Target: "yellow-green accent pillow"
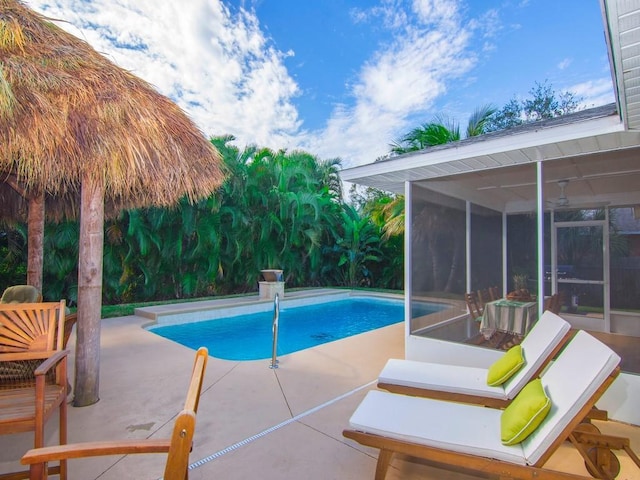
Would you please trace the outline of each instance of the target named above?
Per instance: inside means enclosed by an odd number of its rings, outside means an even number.
[[[521,345],[518,344],[512,347],[499,359],[489,367],[487,375],[487,384],[490,386],[497,386],[502,384],[514,375],[524,364],[524,358]]]
[[[507,408],[501,413],[501,440],[504,445],[513,445],[521,442],[531,435],[546,417],[550,410],[551,406],[551,402],[545,392],[540,379],[535,379],[526,385],[518,394]]]

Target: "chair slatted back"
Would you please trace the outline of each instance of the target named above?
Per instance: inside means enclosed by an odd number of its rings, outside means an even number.
[[[65,311],[65,301],[56,302],[0,304],[0,388],[12,388],[18,386],[23,387],[35,383],[34,371],[42,361],[56,351],[63,350]],[[55,372],[51,372],[47,382],[55,382]]]
[[[478,302],[481,309],[484,310],[484,305],[489,302],[498,300],[501,298],[500,295],[499,290],[497,286],[493,286],[488,288],[477,290],[477,296]]]
[[[491,301],[489,289],[481,289],[477,291],[477,298],[478,304],[481,309],[484,309],[484,305],[490,301]]]
[[[483,311],[480,305],[478,297],[476,292],[470,292],[465,294],[465,300],[469,313],[473,320],[479,320],[483,313]]]
[[[544,310],[548,310],[555,314],[559,314],[561,308],[560,295],[557,293],[555,293],[545,301],[545,303]]]
[[[58,302],[32,303],[0,304],[0,353],[22,353],[32,351],[53,351],[62,349],[64,330],[65,300]]]
[[[490,301],[496,301],[500,299],[501,297],[500,291],[497,285],[489,288]]]

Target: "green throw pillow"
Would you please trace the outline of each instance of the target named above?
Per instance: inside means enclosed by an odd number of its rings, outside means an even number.
[[[504,445],[513,445],[521,442],[534,432],[550,411],[551,403],[545,392],[540,379],[535,379],[526,385],[518,394],[507,408],[501,413],[501,440]]]
[[[512,347],[498,360],[489,367],[487,377],[487,384],[490,386],[497,386],[502,384],[508,380],[512,376],[524,365],[524,358],[521,345],[518,344]]]

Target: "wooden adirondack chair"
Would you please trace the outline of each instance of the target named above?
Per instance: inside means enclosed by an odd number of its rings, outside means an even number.
[[[34,444],[35,448],[44,446],[44,429],[47,421],[55,411],[59,410],[59,444],[66,444],[67,432],[67,351],[62,350],[65,318],[65,301],[56,302],[0,304],[0,434],[34,431]],[[66,464],[63,460],[59,465],[50,468],[50,473],[60,475],[61,480],[66,480]],[[0,475],[0,478],[28,478],[28,471]]]
[[[30,480],[42,480],[47,478],[47,462],[58,460],[62,462],[67,459],[91,457],[96,456],[137,454],[144,453],[168,453],[163,480],[184,480],[188,478],[189,455],[191,450],[193,436],[195,431],[196,415],[208,358],[208,350],[202,346],[196,353],[193,370],[184,408],[177,416],[171,437],[166,439],[151,439],[89,442],[32,449],[25,454],[21,460],[22,464],[29,464],[31,473]]]
[[[480,321],[483,314],[483,309],[481,308],[477,292],[470,292],[465,294],[465,301],[470,315],[473,320]]]

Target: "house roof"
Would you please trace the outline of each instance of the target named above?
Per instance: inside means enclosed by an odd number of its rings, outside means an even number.
[[[610,205],[640,205],[640,135],[640,111],[636,123],[633,72],[627,70],[634,58],[632,49],[627,47],[630,40],[629,19],[640,19],[640,4],[626,0],[602,0],[604,24],[612,61],[612,71],[618,102],[560,117],[434,147],[370,164],[342,170],[342,180],[404,194],[404,181],[423,183],[432,190],[508,213],[534,211],[536,206],[536,163],[543,161],[543,189],[548,208],[559,208],[562,191],[558,183],[561,179],[570,181],[564,189],[570,206],[583,207]],[[617,60],[624,65],[625,78],[620,80],[615,67]],[[640,68],[637,68],[638,83],[637,102],[640,110]],[[607,22],[615,22],[618,28],[612,29]]]
[[[611,70],[614,82],[614,88],[620,109],[621,116],[626,128],[633,130],[640,129],[640,2],[633,0],[600,0],[605,30],[605,38],[608,47]]]

